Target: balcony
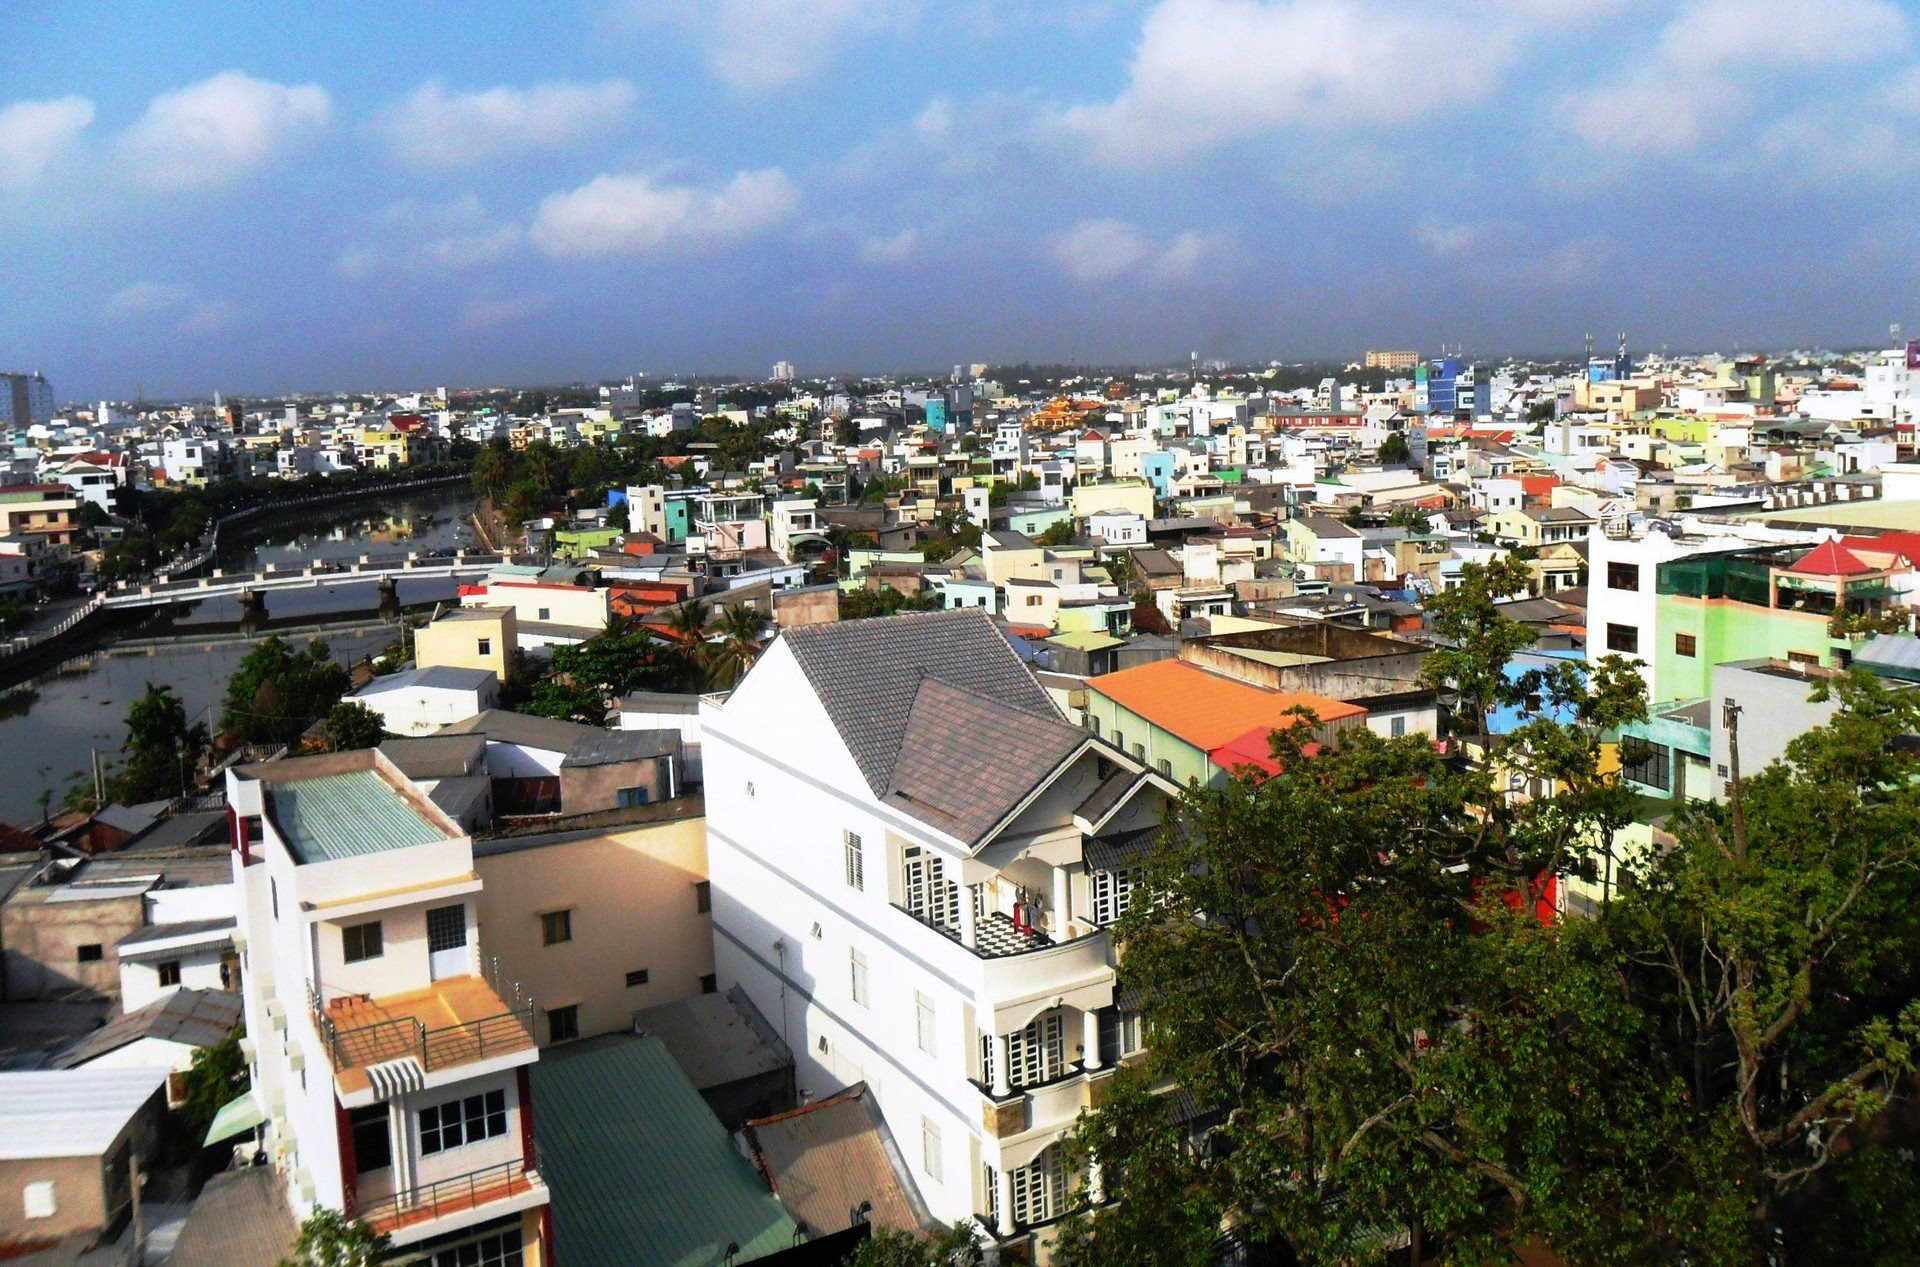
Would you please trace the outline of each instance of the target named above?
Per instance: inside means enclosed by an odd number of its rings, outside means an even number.
[[[531,1000],[516,999],[510,1006],[487,980],[472,975],[439,980],[427,988],[378,998],[348,994],[322,1002],[316,995],[310,1000],[314,1021],[334,1068],[338,1090],[348,1096],[372,1087],[371,1069],[394,1061],[412,1060],[423,1074],[534,1049]]]
[[[490,1167],[367,1200],[350,1202],[349,1216],[369,1223],[377,1232],[410,1241],[426,1233],[425,1225],[479,1211],[484,1219],[512,1211],[488,1209],[512,1201],[515,1209],[528,1209],[545,1202],[548,1190],[538,1171],[526,1165],[522,1159],[513,1159]],[[418,1236],[407,1236],[409,1229],[419,1229]]]

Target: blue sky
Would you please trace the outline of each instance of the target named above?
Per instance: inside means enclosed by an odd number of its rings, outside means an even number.
[[[1574,349],[1586,330],[1647,345],[1752,347],[1879,340],[1920,291],[1920,10],[1894,0],[845,0],[536,0],[413,4],[30,0],[9,13],[0,82],[0,364],[45,370],[62,398],[387,386],[540,382],[648,371],[883,370],[1005,359],[1131,361],[1357,355],[1364,347],[1460,344],[1480,352]]]

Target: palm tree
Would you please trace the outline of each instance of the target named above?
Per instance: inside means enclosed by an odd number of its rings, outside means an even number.
[[[696,598],[673,608],[666,621],[667,632],[675,643],[674,654],[682,665],[684,679],[691,684],[698,684],[704,679],[703,652],[709,632],[709,606]]]
[[[711,685],[718,689],[732,689],[745,674],[761,650],[761,642],[769,623],[767,615],[744,602],[727,607],[713,629],[720,635],[719,641],[707,647],[707,674]]]

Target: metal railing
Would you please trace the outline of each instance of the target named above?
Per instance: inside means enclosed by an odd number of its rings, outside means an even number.
[[[447,1214],[459,1213],[530,1190],[538,1174],[518,1158],[478,1170],[362,1202],[356,1199],[347,1213],[380,1229],[433,1220]]]
[[[499,1014],[431,1029],[415,1017],[404,1015],[344,1028],[318,991],[308,985],[308,1005],[312,1019],[336,1071],[365,1067],[411,1056],[425,1072],[480,1060],[488,1056],[533,1048],[533,1002],[516,981],[507,979],[496,957],[489,956],[482,968],[485,978],[505,1008]]]

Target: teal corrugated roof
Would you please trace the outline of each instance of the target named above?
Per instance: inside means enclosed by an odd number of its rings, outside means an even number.
[[[422,816],[400,792],[370,770],[328,775],[268,787],[272,817],[283,839],[300,862],[313,863],[371,854],[444,840],[447,834]]]
[[[556,1246],[568,1261],[635,1264],[639,1267],[719,1267],[730,1241],[741,1246],[735,1260],[742,1263],[794,1244],[795,1225],[750,1165],[734,1149],[725,1130],[658,1038],[618,1034],[546,1049],[531,1070],[536,1138],[541,1172],[551,1189]]]

